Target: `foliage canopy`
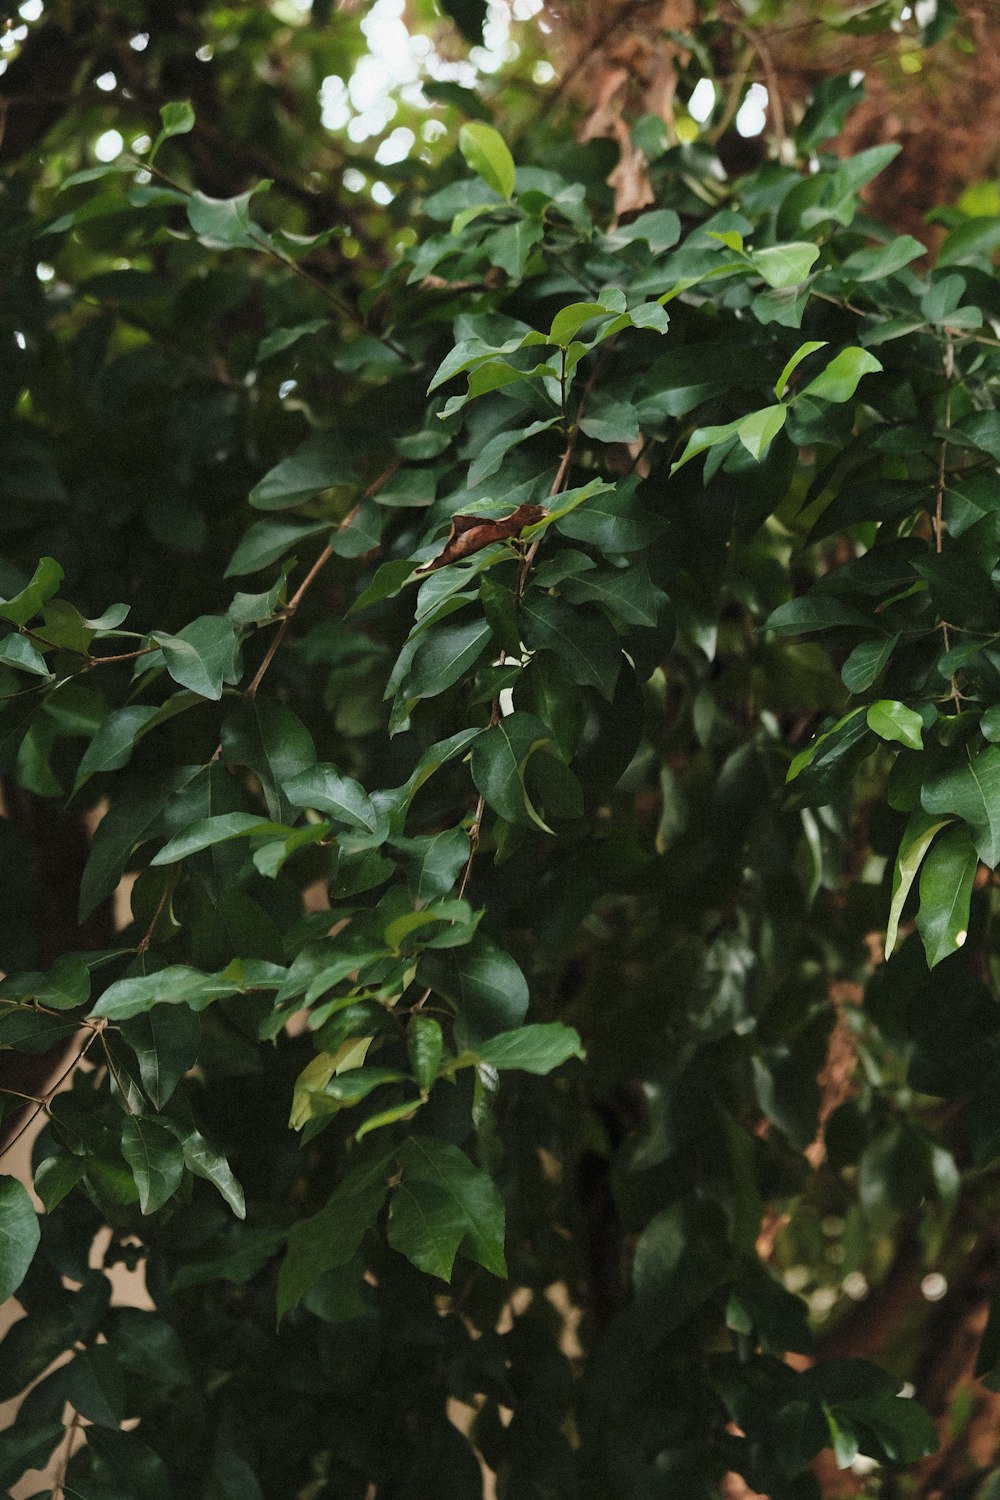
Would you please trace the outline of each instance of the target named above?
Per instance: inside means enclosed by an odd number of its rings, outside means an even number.
[[[486,1465],[507,1497],[711,1497],[732,1473],[777,1500],[817,1496],[814,1455],[906,1466],[935,1448],[934,1423],[901,1389],[907,1360],[813,1359],[816,1329],[850,1284],[877,1287],[905,1239],[936,1267],[989,1215],[988,1175],[1000,1155],[992,872],[1000,859],[998,218],[957,216],[935,259],[870,218],[861,197],[894,148],[842,160],[827,149],[858,91],[846,78],[824,84],[783,159],[726,179],[707,140],[679,143],[638,122],[656,206],[616,224],[607,182],[615,148],[548,122],[501,132],[475,93],[444,95],[454,128],[434,161],[405,163],[387,221],[318,227],[284,181],[211,193],[191,168],[200,110],[173,98],[146,153],[38,178],[24,166],[3,187],[11,357],[5,362],[0,756],[9,798],[1,854],[15,887],[30,854],[22,811],[51,803],[99,817],[78,887],[83,935],[54,952],[12,906],[3,930],[0,1046],[30,1056],[69,1040],[71,1087],[47,1095],[33,1167],[42,1216],[14,1177],[0,1179],[0,1286],[26,1310],[4,1338],[0,1398],[35,1384],[0,1447],[5,1485],[65,1447],[61,1492],[88,1500],[169,1496],[472,1500]],[[110,1306],[108,1268],[143,1264],[151,1309]],[[419,205],[418,234],[387,226]],[[480,8],[447,6],[470,33]],[[364,241],[398,239],[377,265]],[[55,276],[38,282],[40,244]]]

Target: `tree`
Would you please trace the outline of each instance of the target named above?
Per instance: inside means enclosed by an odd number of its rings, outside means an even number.
[[[0,1177],[0,1284],[25,1310],[4,1338],[0,1399],[30,1389],[0,1447],[5,1485],[54,1460],[45,1495],[432,1500],[520,1497],[993,1494],[997,1319],[967,1380],[996,1275],[997,1035],[991,906],[1000,851],[997,467],[997,217],[951,208],[937,255],[872,218],[862,196],[895,154],[880,144],[845,159],[831,150],[860,92],[848,76],[823,79],[777,155],[727,176],[708,137],[645,114],[622,136],[654,202],[616,219],[609,139],[577,140],[544,91],[546,33],[527,29],[505,89],[435,62],[441,130],[409,99],[404,159],[322,135],[316,101],[364,52],[357,14],[274,5],[35,16],[12,61],[4,245],[7,275],[0,745],[8,899],[0,1002],[7,1137],[38,1121],[33,1188]],[[712,19],[675,44],[679,101],[732,32]],[[112,1306],[108,1271],[143,1266],[151,1307]],[[31,80],[94,76],[80,98],[46,100]],[[451,3],[446,12],[472,40],[484,7]],[[80,931],[46,877],[78,886]]]

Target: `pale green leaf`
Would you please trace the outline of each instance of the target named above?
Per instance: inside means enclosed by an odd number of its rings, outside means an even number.
[[[899,925],[906,901],[920,866],[937,833],[952,820],[916,810],[911,815],[901,840],[893,873],[891,903],[885,942],[885,958],[890,959],[897,943]]]
[[[848,348],[840,352],[823,371],[797,393],[797,397],[807,396],[841,404],[852,398],[861,379],[867,374],[881,371],[883,367],[880,361],[866,350],[859,348]]]
[[[480,175],[489,186],[503,198],[509,201],[512,197],[515,183],[515,165],[509,149],[499,132],[490,126],[477,120],[463,124],[459,134],[460,149],[470,169]]]

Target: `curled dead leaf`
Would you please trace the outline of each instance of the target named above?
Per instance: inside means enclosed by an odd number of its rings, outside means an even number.
[[[457,514],[452,519],[450,533],[441,552],[435,558],[415,569],[416,574],[425,574],[467,557],[496,542],[502,541],[518,534],[524,528],[540,521],[546,513],[542,507],[523,503],[507,516],[497,519],[490,519],[480,516]]]

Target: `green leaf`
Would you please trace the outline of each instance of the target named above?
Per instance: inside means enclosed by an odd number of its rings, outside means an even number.
[[[288,834],[294,830],[251,813],[233,812],[195,821],[169,841],[151,860],[152,867],[172,864],[219,843],[242,837]]]
[[[475,1166],[459,1148],[429,1136],[410,1136],[405,1140],[400,1152],[404,1175],[392,1196],[388,1225],[388,1242],[422,1271],[449,1281],[459,1249],[497,1276],[505,1276],[503,1203],[492,1180]]]
[[[429,629],[419,645],[401,689],[408,704],[414,704],[421,699],[438,695],[466,675],[482,655],[492,638],[492,631],[486,619],[474,618]]]
[[[684,1199],[655,1214],[639,1237],[635,1252],[632,1275],[641,1323],[640,1336],[650,1347],[671,1333],[696,1312],[721,1283],[726,1268],[705,1240],[692,1208]]]
[[[421,983],[435,981],[435,987],[454,1001],[456,1008],[456,1039],[462,1048],[476,1050],[485,1039],[521,1026],[528,1009],[529,989],[523,973],[511,955],[495,945],[480,932],[469,946],[450,954],[444,970],[430,969],[425,960],[419,972]]]
[[[585,487],[591,492],[571,491],[565,496],[556,496],[553,502],[556,530],[562,535],[612,554],[631,553],[643,549],[664,527],[660,517],[645,511],[635,493],[635,485],[623,480],[613,490],[604,485],[595,488]],[[578,496],[568,513],[557,514],[568,495]]]
[[[277,328],[262,339],[257,349],[256,362],[260,364],[277,354],[283,352],[304,337],[330,328],[330,319],[319,318],[291,327]]]
[[[225,577],[243,576],[260,570],[285,557],[302,542],[330,530],[330,522],[326,520],[299,523],[281,520],[263,520],[250,526],[241,540],[226,569]]]
[[[118,1500],[119,1496],[141,1496],[143,1500],[171,1500],[172,1491],[166,1466],[158,1454],[138,1440],[134,1432],[127,1433],[107,1427],[95,1426],[87,1430],[87,1447],[92,1463],[96,1454],[101,1472],[109,1482],[107,1486],[92,1486],[82,1500],[109,1500],[108,1491]],[[86,1481],[74,1481],[73,1487],[82,1486]]]
[[[77,1008],[86,1004],[90,997],[91,983],[89,970],[81,960],[72,956],[66,956],[56,961],[35,992],[35,999],[40,1004],[53,1009],[62,1010]]]
[[[821,348],[826,347],[826,341],[818,341],[814,340],[803,343],[788,360],[782,371],[774,388],[776,397],[781,401],[791,375],[804,359]]]
[[[0,1302],[4,1302],[16,1292],[28,1270],[40,1239],[40,1231],[37,1217],[29,1196],[23,1185],[14,1177],[0,1177]]]
[[[246,1210],[244,1193],[225,1156],[198,1131],[193,1129],[179,1136],[184,1163],[193,1174],[210,1182],[232,1209],[237,1218],[243,1220],[246,1216]]]
[[[572,603],[592,602],[604,606],[625,623],[648,628],[655,626],[657,617],[657,596],[645,561],[639,560],[621,569],[597,569],[592,566],[580,576],[569,576],[562,582],[560,593]]]
[[[170,102],[160,107],[162,127],[149,153],[147,160],[152,163],[163,143],[169,138],[192,132],[196,122],[195,113],[189,100]]]
[[[413,1074],[422,1091],[429,1091],[436,1079],[444,1053],[444,1039],[440,1025],[434,1018],[417,1013],[411,1017],[408,1034],[408,1051]]]
[[[522,602],[521,610],[526,640],[531,647],[555,652],[573,681],[595,687],[608,701],[612,699],[622,663],[621,649],[615,636],[601,616],[585,608],[575,608],[560,600],[532,590]]]
[[[320,822],[300,827],[286,837],[265,844],[254,850],[252,857],[253,865],[261,875],[269,879],[275,879],[289,858],[300,849],[321,841],[331,832],[331,823]]]
[[[916,921],[926,954],[928,966],[932,968],[963,945],[967,938],[972,889],[978,865],[978,857],[967,827],[956,827],[945,834],[935,843],[924,861],[919,884],[920,904]]]
[[[839,268],[840,274],[860,283],[888,277],[928,252],[925,246],[911,235],[894,236],[887,244],[856,251],[845,260]]]
[[[671,476],[691,459],[710,448],[729,442],[737,437],[744,419],[740,418],[728,423],[695,429],[691,434],[679,459],[672,463],[670,471]]]
[[[348,612],[349,615],[396,595],[413,577],[417,564],[408,560],[394,560],[380,565],[371,583],[356,599]]]
[[[469,837],[462,828],[453,827],[434,834],[414,838],[393,840],[393,847],[402,850],[406,856],[410,889],[415,900],[422,903],[448,894],[453,888],[468,858],[470,847]]]
[[[909,892],[922,862],[935,837],[951,820],[916,810],[910,817],[900,843],[893,875],[891,901],[885,944],[885,959],[890,958],[897,944],[899,924]]]
[[[126,1402],[124,1381],[118,1364],[111,1349],[105,1344],[78,1351],[67,1367],[64,1378],[67,1398],[83,1418],[102,1427],[117,1429],[125,1415]]]
[[[494,191],[509,202],[512,197],[515,183],[515,165],[508,147],[500,134],[490,126],[478,121],[471,121],[462,126],[459,135],[459,147],[470,169],[479,174]]]
[[[983,862],[993,870],[1000,861],[1000,746],[990,746],[972,757],[967,750],[962,752],[966,763],[931,776],[921,787],[921,805],[927,813],[955,815],[969,825],[975,845]]]
[[[149,975],[142,975],[116,981],[104,991],[91,1013],[94,1018],[103,1016],[111,1020],[126,1020],[159,1004],[186,1005],[196,1011],[202,1010],[214,1001],[238,992],[242,986],[238,981],[218,974],[206,974],[184,965],[173,965]]]
[[[608,318],[615,315],[613,311],[600,302],[577,302],[564,307],[553,318],[547,338],[549,342],[566,349],[584,325],[596,318]]]
[[[412,1119],[425,1102],[422,1097],[400,1103],[379,1111],[365,1120],[355,1133],[354,1138],[358,1143],[374,1131],[402,1121]]]
[[[740,423],[737,432],[740,441],[754,459],[760,461],[774,439],[783,428],[788,414],[788,406],[780,404],[765,408],[751,414]]]
[[[632,404],[605,397],[590,403],[586,415],[580,418],[577,425],[584,434],[604,443],[632,443],[640,438],[640,425],[638,413]]]
[[[193,1067],[197,1059],[202,1027],[194,1011],[185,1005],[155,1005],[147,1011],[136,1014],[132,1019],[119,1023],[122,1037],[136,1055],[142,1086],[157,1111],[161,1111],[170,1099],[182,1077]]]
[[[82,757],[78,768],[74,790],[78,790],[91,775],[120,769],[128,764],[138,739],[161,711],[154,705],[127,705],[110,714],[104,721]]]
[[[43,677],[49,677],[52,672],[36,646],[25,636],[13,632],[0,643],[0,663]]]
[[[922,733],[923,723],[921,715],[897,700],[880,700],[867,707],[867,723],[869,728],[884,740],[897,742],[910,749],[919,750],[923,749]]]
[[[661,209],[642,213],[628,223],[620,225],[607,235],[607,243],[614,250],[639,240],[645,240],[654,256],[659,255],[676,244],[681,234],[681,223],[678,214],[673,209]]]
[[[176,635],[154,632],[151,637],[160,646],[168,673],[176,682],[202,697],[211,700],[220,700],[224,682],[236,682],[238,674],[238,644],[232,622],[224,616],[205,615],[194,620]]]
[[[198,767],[148,777],[121,788],[110,809],[98,825],[81,881],[79,918],[81,922],[114,891],[128,863],[133,849],[151,837],[168,801],[174,793],[182,790],[202,768]]]
[[[187,216],[191,227],[202,244],[208,248],[221,249],[265,248],[269,242],[263,230],[250,219],[249,206],[252,196],[270,187],[270,180],[264,179],[245,192],[231,198],[215,199],[195,189],[186,199]]]
[[[852,398],[861,379],[867,374],[882,371],[883,365],[864,348],[848,348],[840,352],[822,372],[797,393],[796,399],[806,396],[822,399],[834,403],[844,403]]]
[[[121,1143],[122,1154],[131,1169],[139,1195],[140,1210],[144,1214],[153,1213],[171,1197],[179,1186],[183,1176],[184,1158],[180,1145],[168,1127],[147,1116],[131,1116],[123,1123]]]
[[[87,1164],[83,1159],[73,1156],[51,1156],[41,1162],[35,1173],[34,1190],[41,1199],[47,1213],[51,1212],[83,1178]]]
[[[341,439],[333,433],[319,432],[309,437],[291,455],[280,462],[259,480],[250,493],[249,503],[257,509],[268,511],[284,510],[311,499],[320,492],[329,488],[355,483],[355,476]]]
[[[841,678],[846,688],[854,695],[867,691],[882,673],[900,640],[898,633],[890,637],[873,639],[861,642],[850,652],[841,671]]]
[[[223,723],[220,738],[225,764],[246,766],[261,782],[269,816],[277,822],[289,822],[291,805],[282,789],[284,783],[305,771],[317,761],[312,735],[295,713],[278,699],[258,694],[251,699],[242,701]]]
[[[367,1231],[374,1222],[385,1200],[392,1153],[384,1153],[373,1160],[356,1166],[349,1171],[320,1212],[296,1224],[289,1235],[287,1253],[279,1271],[277,1291],[277,1314],[279,1319],[304,1296],[324,1273],[347,1264],[356,1254]]]
[[[781,635],[797,635],[842,628],[862,628],[870,631],[873,623],[871,618],[853,605],[833,596],[813,591],[778,607],[766,621],[763,628]]]
[[[550,833],[530,803],[524,784],[524,769],[529,757],[538,749],[552,745],[551,735],[544,725],[532,715],[518,711],[504,717],[478,737],[472,748],[471,769],[474,784],[492,810],[507,821],[525,826],[535,825]]]
[[[852,1418],[862,1432],[873,1436],[878,1444],[877,1458],[882,1462],[904,1465],[913,1463],[938,1449],[940,1441],[936,1426],[926,1410],[915,1399],[886,1395],[876,1400],[859,1400],[849,1404]],[[870,1453],[872,1445],[867,1436],[862,1442],[863,1449]]]
[[[313,809],[323,813],[357,831],[363,837],[364,843],[355,843],[355,848],[383,843],[388,834],[389,828],[387,816],[377,809],[358,782],[342,775],[334,766],[320,763],[286,780],[283,789],[292,806]]]
[[[806,279],[820,252],[819,247],[809,242],[791,242],[760,250],[750,250],[749,258],[754,268],[770,287],[777,289],[798,285]]]
[[[585,1058],[580,1038],[576,1030],[560,1023],[540,1023],[523,1026],[517,1030],[500,1033],[479,1045],[476,1049],[480,1060],[499,1070],[515,1069],[544,1076],[572,1057]]]
[[[40,613],[44,605],[57,591],[64,577],[63,568],[51,557],[42,557],[29,584],[17,594],[6,600],[0,600],[0,619],[5,619],[18,626],[23,626],[36,615]]]

